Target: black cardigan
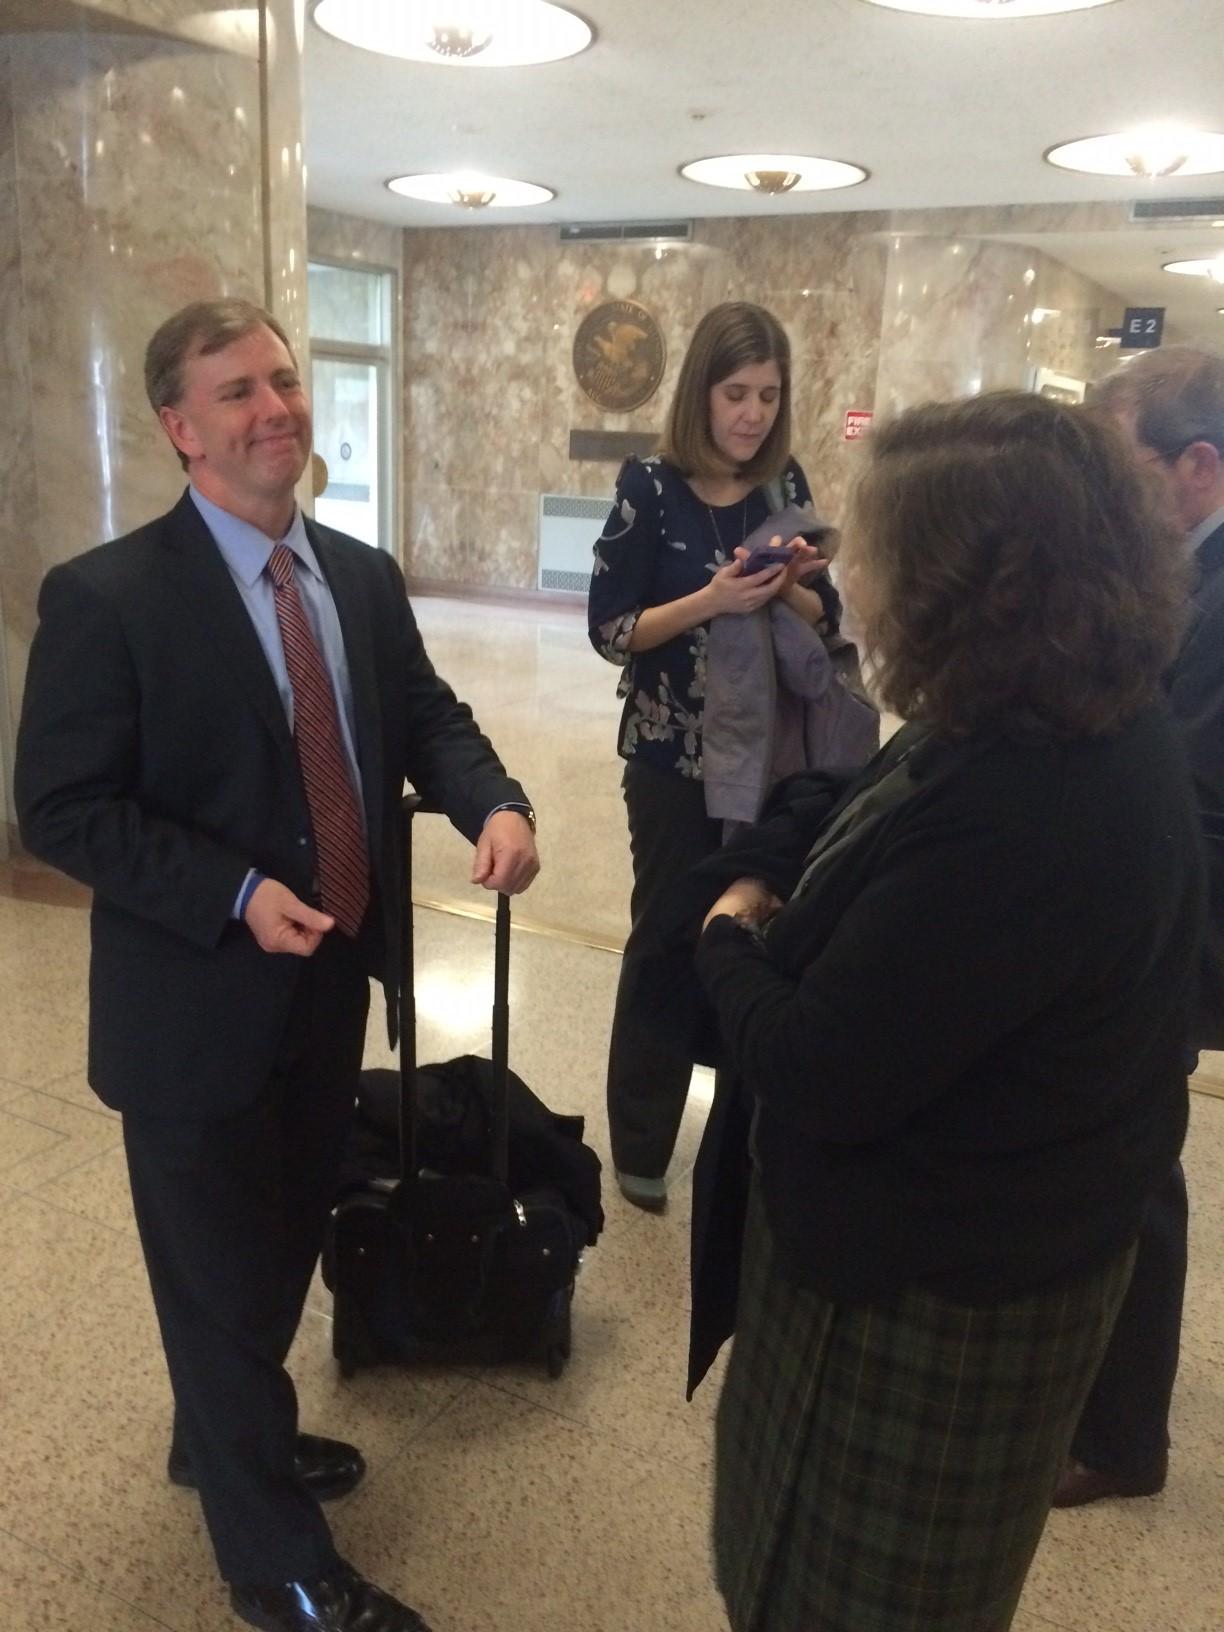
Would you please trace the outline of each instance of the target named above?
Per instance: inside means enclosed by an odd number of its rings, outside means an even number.
[[[1178,743],[1163,708],[1152,708],[1108,740],[925,742],[910,759],[915,792],[859,829],[773,921],[762,944],[729,917],[715,919],[698,944],[696,969],[718,1014],[727,1067],[751,1089],[756,1105],[755,1154],[772,1231],[790,1276],[839,1300],[870,1300],[915,1283],[968,1303],[993,1302],[1099,1266],[1134,1238],[1146,1195],[1180,1151],[1187,1113],[1185,1042],[1202,919],[1204,883],[1193,804]],[[801,866],[797,831],[772,866],[746,867],[793,886]],[[857,786],[896,760],[894,742]]]

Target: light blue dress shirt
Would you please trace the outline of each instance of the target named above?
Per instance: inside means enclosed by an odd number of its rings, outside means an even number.
[[[292,732],[294,717],[293,692],[284,655],[271,578],[266,569],[274,547],[282,541],[296,556],[295,584],[333,686],[345,759],[363,820],[366,814],[355,745],[356,737],[351,683],[341,627],[332,594],[308,539],[300,511],[296,507],[290,528],[282,540],[273,540],[259,529],[217,506],[191,485],[188,491],[230,572],[252,622],[270,668]],[[232,915],[241,919],[253,886],[263,876],[251,868],[236,898]],[[530,806],[514,802],[496,806],[490,816],[502,810],[515,810],[534,820]]]
[[[294,720],[293,692],[284,655],[271,578],[265,568],[278,541],[286,544],[296,557],[295,584],[332,684],[347,768],[364,821],[364,803],[355,745],[355,725],[350,677],[341,628],[332,594],[308,539],[300,511],[295,507],[293,520],[283,540],[272,540],[262,531],[209,501],[192,485],[190,494],[231,574],[257,634],[282,701],[291,732]],[[234,917],[240,917],[255,873],[251,870],[235,902]]]

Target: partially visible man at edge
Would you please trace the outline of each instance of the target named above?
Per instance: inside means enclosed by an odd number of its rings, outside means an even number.
[[[397,813],[405,775],[476,845],[472,881],[514,893],[538,871],[530,803],[427,657],[391,556],[303,518],[293,496],[312,446],[309,406],[287,336],[270,314],[242,300],[199,302],[168,318],[149,343],[144,370],[149,399],[188,474],[189,487],[167,516],[52,569],[42,587],[18,744],[15,797],[26,847],[93,889],[89,1077],[100,1098],[121,1112],[133,1199],[176,1403],[167,1476],[197,1491],[234,1612],[265,1632],[427,1632],[418,1613],[367,1581],[338,1555],[318,1502],[353,1489],[365,1469],[356,1447],[298,1431],[296,1394],[284,1366],[321,1243],[362,1056],[371,974],[381,976],[394,1014],[404,885]]]
[[[1194,1031],[1187,1041],[1187,1069],[1192,1072],[1200,1049],[1224,1049],[1224,356],[1190,347],[1171,347],[1142,354],[1125,363],[1097,385],[1090,397],[1092,409],[1110,414],[1125,433],[1135,455],[1159,483],[1193,558],[1190,613],[1179,654],[1167,677],[1168,700],[1184,740],[1195,785],[1208,865],[1209,913],[1201,990]],[[1177,1369],[1187,1257],[1188,1201],[1180,1162],[1151,1201],[1140,1236],[1134,1276],[1053,1500],[1056,1507],[1078,1506],[1102,1498],[1152,1495],[1164,1488],[1168,1468],[1168,1418]]]

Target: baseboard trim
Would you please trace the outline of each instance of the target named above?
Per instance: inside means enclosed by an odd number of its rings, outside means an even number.
[[[548,606],[582,611],[587,606],[587,596],[581,592],[507,586],[481,586],[455,581],[406,574],[406,582],[410,595],[455,598],[488,604]]]
[[[624,940],[601,932],[534,920],[516,906],[512,927],[525,933],[619,955],[623,953]],[[495,910],[493,905],[445,897],[435,897],[413,892],[413,908],[433,911],[439,914],[490,923],[494,922]]]

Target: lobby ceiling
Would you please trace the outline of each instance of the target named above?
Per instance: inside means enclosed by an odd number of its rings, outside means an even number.
[[[1017,205],[1127,204],[1131,199],[1224,196],[1224,176],[1150,182],[1073,174],[1043,163],[1042,153],[1055,143],[1170,118],[1208,129],[1224,128],[1224,33],[1221,0],[1128,0],[1059,16],[984,22],[923,17],[850,0],[671,0],[591,0],[577,7],[596,29],[595,45],[578,57],[537,68],[489,70],[414,64],[361,51],[330,38],[308,21],[306,57],[308,193],[313,204],[406,226],[581,222]],[[1014,232],[1097,278],[1133,304],[1163,304],[1180,330],[1224,344],[1224,287],[1161,273],[1160,260],[1224,252],[1224,227],[1178,225],[1083,232],[1051,217],[1059,248],[1041,232]],[[765,149],[850,160],[869,170],[869,180],[848,190],[770,198],[700,186],[680,178],[679,165],[707,155]],[[395,196],[384,185],[395,174],[472,168],[544,184],[558,193],[547,206],[468,214]],[[1009,232],[1001,218],[990,236]]]

